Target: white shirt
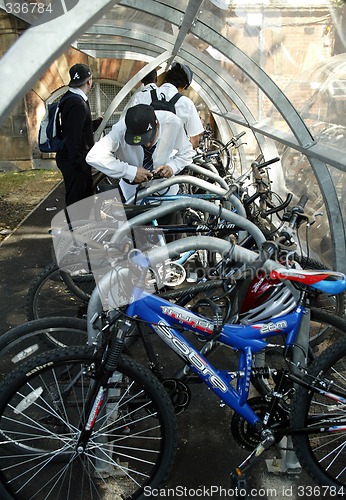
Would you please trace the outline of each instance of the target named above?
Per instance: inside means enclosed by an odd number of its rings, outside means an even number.
[[[86,94],[79,88],[69,87],[68,90],[72,93],[79,95],[86,101],[88,101],[88,98]]]
[[[93,167],[110,177],[121,179],[124,178],[131,182],[134,180],[138,167],[142,166],[143,162],[144,154],[142,146],[138,146],[130,145],[125,142],[125,134],[126,128],[125,121],[121,118],[112,128],[110,132],[96,143],[87,154],[86,161]],[[154,111],[160,124],[158,138],[156,144],[156,148],[153,154],[153,163],[154,169],[162,165],[170,165],[174,175],[180,172],[185,166],[190,165],[195,154],[191,144],[187,137],[180,119],[170,111]],[[136,193],[136,185],[131,185],[121,181],[120,186],[126,200]],[[172,194],[176,193],[178,189],[175,187],[168,192]]]
[[[128,108],[132,107],[139,104],[150,104],[152,100],[151,97],[151,90],[156,89],[158,88],[156,84],[155,83],[151,83],[144,86],[143,89],[138,91],[132,95],[124,109],[121,115],[121,118],[125,117],[126,112]]]
[[[199,116],[196,108],[192,100],[188,97],[183,95],[175,104],[176,114],[182,121],[184,125],[188,137],[192,137],[203,133],[204,129],[203,125]],[[157,90],[157,95],[159,100],[164,96],[166,100],[170,100],[177,92],[177,88],[172,84],[168,83],[163,83]]]

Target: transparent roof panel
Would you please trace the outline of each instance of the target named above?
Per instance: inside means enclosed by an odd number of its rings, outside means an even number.
[[[169,4],[172,2],[159,1],[161,2],[146,2],[145,11],[138,9],[121,5],[116,5],[97,21],[96,24],[121,24],[125,23],[128,25],[133,23],[141,25],[146,28],[162,31],[168,34],[176,36],[178,31],[178,27],[183,16],[186,11],[188,3],[188,0],[180,0],[174,4],[174,8]]]
[[[204,2],[198,19],[226,38],[222,52],[211,45],[203,49],[211,54],[231,74],[233,79],[241,84],[248,97],[247,105],[260,123],[289,134],[289,129],[282,114],[272,107],[268,99],[257,86],[249,82],[241,67],[237,67],[232,61],[232,46],[226,43],[226,40],[238,48],[260,67],[291,100],[296,109],[301,113],[307,125],[315,127],[314,120],[320,123],[321,115],[325,115],[322,121],[328,124],[331,120],[342,127],[346,118],[345,107],[345,73],[342,62],[345,57],[345,31],[341,26],[343,2],[319,0],[315,2],[308,0],[252,0],[246,1],[209,0]],[[333,118],[330,111],[336,105],[339,116]],[[330,63],[333,58],[338,58],[339,51],[343,53],[338,62]],[[306,107],[307,100],[312,109],[307,112]]]
[[[287,187],[289,172],[304,166],[304,171],[311,172],[325,201],[338,196],[344,214],[344,175],[339,178],[337,173],[345,171],[346,133],[346,11],[345,0],[175,0],[121,0],[113,4],[104,0],[105,8],[101,17],[95,16],[89,24],[80,8],[77,27],[66,25],[59,32],[60,39],[74,39],[73,47],[82,51],[84,56],[102,61],[100,68],[106,67],[110,59],[120,59],[121,77],[116,83],[129,94],[139,87],[140,78],[134,79],[143,64],[156,62],[163,73],[173,60],[189,65],[195,74],[190,95],[198,107],[205,123],[210,118],[215,121],[219,138],[225,142],[233,135],[246,128],[248,134],[241,167],[258,153],[283,155],[283,186]],[[54,61],[49,59],[46,48],[57,44],[52,33],[48,31],[46,45],[38,48],[30,68],[23,67],[23,74],[30,78],[16,74],[15,83],[19,90],[36,85],[30,75],[43,74]],[[330,219],[341,235],[340,209],[333,206]],[[11,95],[0,92],[5,107],[15,98]],[[30,56],[23,57],[26,47],[22,47],[20,59],[29,64]],[[8,64],[2,74],[11,74],[14,64]],[[287,149],[292,152],[293,164],[287,161]],[[100,72],[100,78],[111,79],[111,75]],[[298,182],[297,193],[305,187]],[[79,0],[77,9],[88,0]],[[120,104],[114,99],[114,112]]]

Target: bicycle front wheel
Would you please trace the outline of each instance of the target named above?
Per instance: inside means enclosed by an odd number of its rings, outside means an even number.
[[[346,497],[346,473],[345,460],[346,438],[346,407],[344,402],[346,398],[346,339],[343,339],[330,347],[319,356],[311,366],[306,379],[308,383],[321,387],[326,392],[319,394],[303,387],[298,388],[292,401],[291,413],[292,427],[297,428],[310,427],[324,427],[324,432],[311,432],[293,435],[293,443],[300,463],[318,483],[329,487],[330,492],[334,498]],[[328,391],[338,394],[343,401],[339,401],[328,396]]]
[[[14,372],[0,388],[0,436],[2,443],[0,451],[0,498],[34,498],[38,500],[68,500],[78,498],[85,500],[115,498],[137,498],[144,493],[144,488],[158,488],[165,482],[173,464],[176,446],[176,422],[173,408],[167,393],[155,377],[144,367],[126,356],[120,358],[118,368],[109,381],[104,400],[86,447],[83,451],[78,445],[78,440],[91,404],[89,396],[93,391],[100,359],[94,356],[92,350],[82,347],[71,349],[56,349],[53,353],[38,356]]]

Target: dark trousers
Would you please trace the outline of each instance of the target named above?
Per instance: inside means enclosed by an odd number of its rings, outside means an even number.
[[[65,187],[65,197],[66,207],[83,199],[93,195],[93,184],[91,168],[86,162],[78,166],[78,168],[74,168],[65,160],[59,160],[58,157],[56,161],[59,169],[62,173]]]

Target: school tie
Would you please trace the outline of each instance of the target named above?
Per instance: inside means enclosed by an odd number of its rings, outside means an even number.
[[[143,145],[142,146],[144,153],[144,157],[142,167],[150,171],[154,170],[153,169],[153,161],[152,156],[155,150],[156,146],[156,144],[154,144],[154,145],[149,148],[148,148]]]

